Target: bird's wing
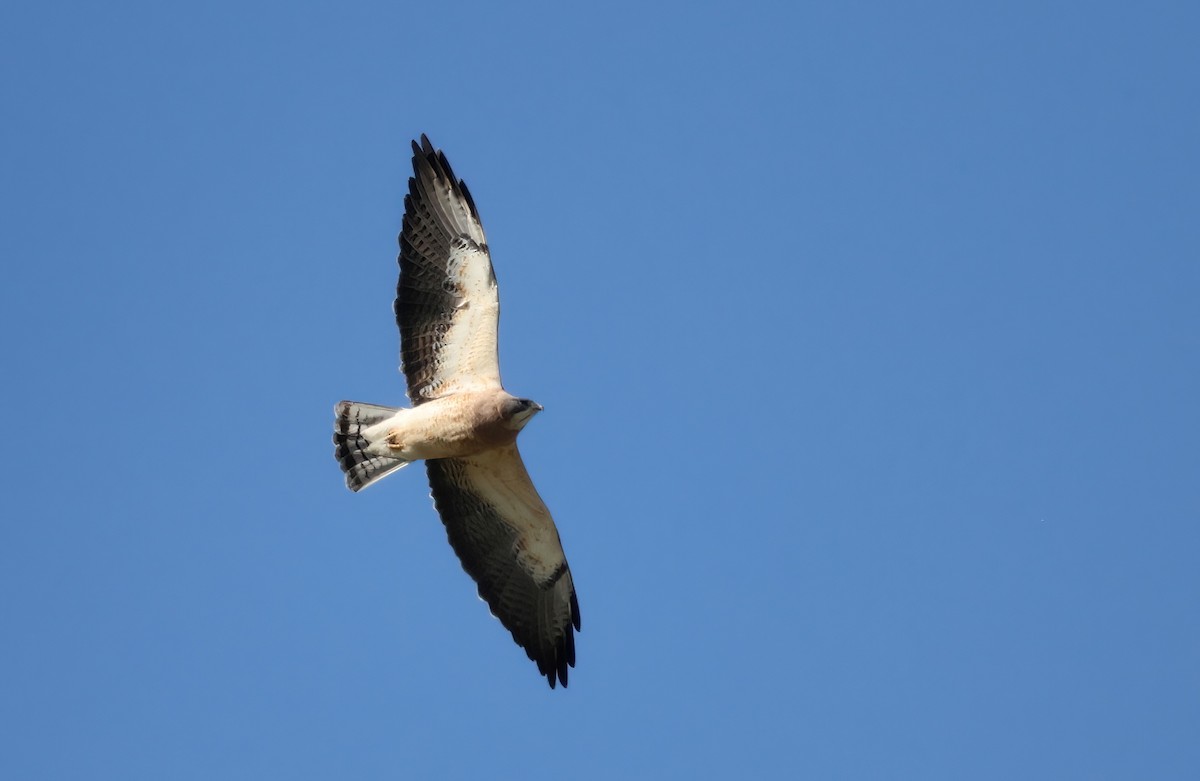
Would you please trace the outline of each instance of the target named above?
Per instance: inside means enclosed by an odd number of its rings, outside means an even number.
[[[446,527],[449,540],[467,573],[477,582],[479,594],[554,688],[556,680],[567,686],[568,668],[575,665],[574,630],[580,629],[580,614],[572,578],[553,519],[533,486],[515,444],[466,457],[426,461],[434,503]]]
[[[486,239],[475,204],[464,182],[457,180],[443,153],[435,150],[423,134],[420,145],[413,143],[413,174],[406,197],[399,257],[400,275],[394,308],[401,337],[401,358],[411,400],[414,406],[437,397],[465,390],[501,387],[497,355],[498,293]]]

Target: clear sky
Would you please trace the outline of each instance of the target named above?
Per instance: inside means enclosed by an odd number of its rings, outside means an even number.
[[[0,450],[0,777],[7,779],[1005,779],[1200,779],[1200,4],[1042,2],[802,3],[6,3],[0,11],[0,356],[6,446]],[[546,405],[521,438],[527,466],[558,521],[577,584],[584,625],[569,689],[552,691],[475,594],[447,544],[420,467],[403,471],[358,496],[347,491],[331,454],[332,408],[339,399],[402,403],[392,299],[410,140],[425,131],[445,151],[479,203],[502,289],[501,359],[507,388]]]

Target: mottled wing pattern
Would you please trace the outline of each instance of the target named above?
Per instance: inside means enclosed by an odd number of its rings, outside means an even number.
[[[580,614],[572,578],[554,522],[532,483],[515,444],[467,457],[426,461],[434,503],[446,527],[449,540],[467,573],[477,582],[479,594],[554,688],[556,680],[567,686],[568,668],[575,665],[574,631],[580,629]]]
[[[413,142],[413,168],[400,237],[400,275],[394,308],[401,336],[401,359],[408,386],[408,395],[414,405],[461,390],[501,387],[497,353],[498,291],[479,214],[464,182],[456,179],[444,155],[423,135],[420,146]]]

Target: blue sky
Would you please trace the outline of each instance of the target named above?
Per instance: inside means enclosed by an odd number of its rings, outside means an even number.
[[[0,452],[1,777],[28,779],[490,778],[1185,779],[1200,777],[1200,147],[1200,13],[1194,3],[608,3],[573,9],[560,4],[64,3],[8,3],[0,13],[0,204],[2,397],[10,441]],[[345,490],[330,445],[333,404],[342,398],[402,402],[391,300],[410,139],[424,132],[445,151],[479,203],[502,289],[501,357],[507,388],[547,407],[521,437],[526,463],[558,521],[578,587],[584,626],[569,690],[551,691],[479,600],[446,543],[420,470],[406,470],[358,496]]]

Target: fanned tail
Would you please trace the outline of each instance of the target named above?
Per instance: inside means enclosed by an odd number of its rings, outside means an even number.
[[[335,408],[336,419],[333,440],[335,447],[335,456],[346,477],[346,483],[350,490],[357,492],[410,463],[409,461],[374,454],[369,451],[371,443],[364,434],[365,429],[391,418],[398,410],[394,408],[357,402],[342,401]]]

